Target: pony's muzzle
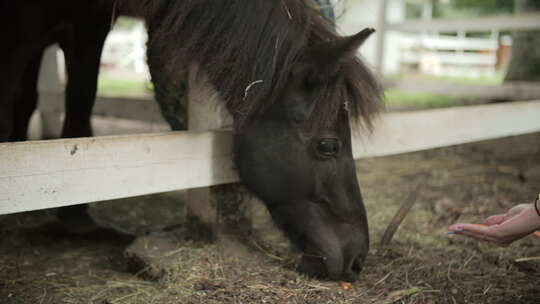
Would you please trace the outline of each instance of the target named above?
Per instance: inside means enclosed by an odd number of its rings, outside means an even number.
[[[361,255],[358,255],[347,263],[342,275],[341,278],[342,281],[351,282],[358,280],[360,273],[363,268],[365,261],[365,255],[363,254],[359,254]]]
[[[364,265],[366,254],[362,253],[358,254],[349,255],[345,253],[344,255],[326,256],[306,253],[302,257],[302,259],[298,267],[298,271],[313,277],[322,278],[338,281],[354,282],[358,280],[361,271]]]
[[[301,262],[298,267],[298,271],[307,275],[317,278],[335,280],[337,281],[342,279],[342,261],[341,257],[333,257],[329,258],[325,256],[309,254],[303,254]]]

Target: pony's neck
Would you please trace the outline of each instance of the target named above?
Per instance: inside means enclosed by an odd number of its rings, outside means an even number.
[[[118,16],[123,16],[139,18],[143,18],[144,16],[142,8],[140,1],[126,0],[105,0],[108,1],[113,1],[113,14],[117,15]]]
[[[204,71],[200,70],[200,66],[195,63],[191,63],[188,68],[188,103],[188,129],[201,131],[206,130],[213,130],[225,128],[233,128],[233,119],[232,114],[228,111],[222,98],[211,83]]]

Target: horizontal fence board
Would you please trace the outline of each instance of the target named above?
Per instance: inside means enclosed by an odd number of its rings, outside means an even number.
[[[67,139],[18,143],[0,143],[0,214],[47,208],[177,190],[187,189],[234,182],[238,180],[232,164],[232,143],[231,132],[223,131],[213,132],[174,132],[153,134]]]
[[[387,25],[389,30],[404,31],[440,31],[445,32],[468,31],[484,31],[489,32],[493,30],[531,30],[540,29],[540,13],[525,14],[502,16],[493,16],[469,18],[418,20],[409,20],[397,23],[392,23]]]
[[[431,51],[421,52],[410,50],[403,50],[401,54],[400,62],[405,63],[420,63],[426,59],[439,63],[442,65],[462,65],[474,67],[475,66],[494,66],[496,63],[496,58],[494,54],[472,53],[444,52],[433,52]]]
[[[384,115],[375,126],[375,134],[371,137],[353,137],[353,151],[355,159],[366,157],[382,156],[430,149],[485,140],[531,133],[540,132],[540,100],[536,101],[500,103],[496,104],[439,109],[409,112],[395,112]]]
[[[478,85],[456,84],[440,82],[413,80],[405,80],[391,81],[385,81],[385,87],[399,90],[407,92],[419,92],[471,98],[479,98],[491,100],[525,100],[540,99],[540,82],[515,82],[505,83],[498,85]]]
[[[228,131],[209,132],[174,132],[151,134],[69,139],[15,143],[0,143],[0,214],[10,213],[106,200],[169,191],[211,186],[239,181],[233,166],[232,157],[232,133]],[[530,101],[410,112],[390,113],[381,116],[376,126],[376,132],[371,136],[354,136],[354,158],[380,156],[421,150],[540,131],[540,101]]]
[[[498,40],[487,38],[469,38],[471,37],[464,38],[460,37],[439,35],[440,36],[430,35],[424,35],[414,34],[408,35],[404,34],[400,38],[400,48],[415,48],[433,50],[453,50],[490,51],[496,51],[498,47]]]

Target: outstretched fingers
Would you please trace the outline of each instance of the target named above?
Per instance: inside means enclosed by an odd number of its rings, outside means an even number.
[[[510,244],[502,239],[496,231],[494,226],[490,226],[478,224],[472,224],[461,223],[450,226],[448,229],[451,233],[463,235],[484,241],[494,243],[500,246],[507,246]]]
[[[499,215],[494,215],[487,218],[483,223],[484,225],[491,226],[496,224],[500,224],[507,220],[508,219],[508,215],[506,214],[497,214]]]

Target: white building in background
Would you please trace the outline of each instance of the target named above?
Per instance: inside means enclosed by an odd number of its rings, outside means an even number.
[[[506,36],[499,38],[499,33],[494,29],[486,33],[488,37],[482,38],[470,38],[465,31],[457,31],[442,33],[429,30],[429,25],[425,26],[425,30],[413,32],[404,32],[392,30],[386,31],[382,49],[379,40],[386,24],[398,24],[406,21],[406,3],[413,3],[422,5],[422,13],[421,20],[429,22],[432,18],[432,0],[336,0],[338,18],[337,23],[339,32],[345,35],[351,35],[366,27],[373,27],[378,31],[365,44],[360,50],[360,54],[372,66],[386,75],[414,72],[439,76],[451,76],[472,77],[493,76],[499,68],[503,67],[508,56],[512,38]],[[386,1],[386,22],[383,22],[382,7]],[[381,67],[378,67],[378,58],[381,48],[383,53]]]
[[[148,68],[146,62],[146,49],[147,33],[143,22],[139,21],[129,29],[113,29],[107,37],[103,50],[101,61],[101,72],[114,76],[118,76],[129,77],[142,80],[150,80]]]

